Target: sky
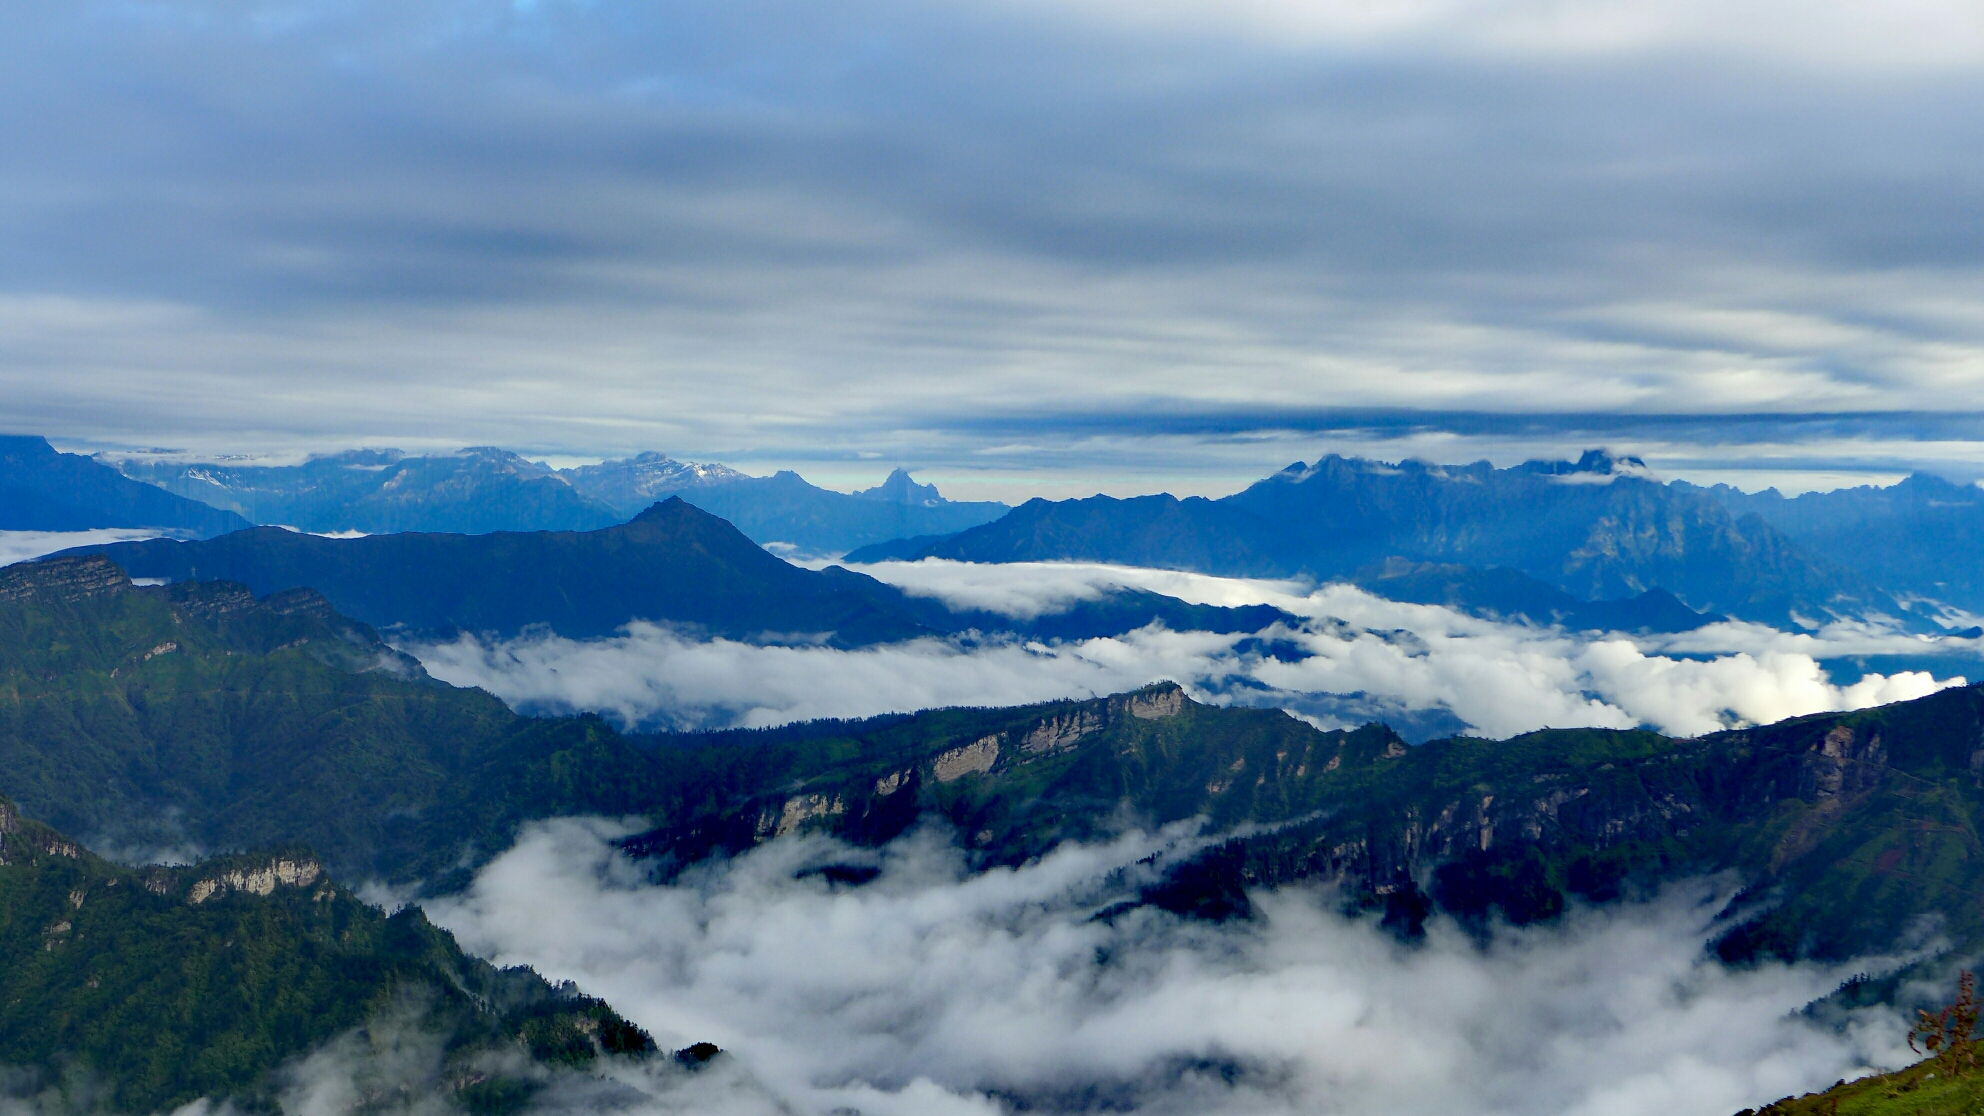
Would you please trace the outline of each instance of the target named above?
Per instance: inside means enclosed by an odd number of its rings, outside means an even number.
[[[80,2],[0,8],[0,382],[6,425],[78,449],[179,448],[207,454],[497,444],[564,460],[655,450],[854,488],[903,463],[963,497],[1225,490],[1323,451],[1506,464],[1601,444],[1642,455],[1664,475],[1794,489],[1893,479],[1915,468],[1984,477],[1984,228],[1973,217],[1984,165],[1984,12],[1959,2],[1426,0],[1066,0],[617,2],[613,1]]]

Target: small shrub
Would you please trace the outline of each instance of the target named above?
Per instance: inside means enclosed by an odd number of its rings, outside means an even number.
[[[1979,1018],[1980,1004],[1976,997],[1974,975],[1970,970],[1959,972],[1957,997],[1934,1015],[1925,1009],[1918,1010],[1918,1021],[1907,1037],[1911,1050],[1934,1058],[1939,1069],[1947,1076],[1960,1076],[1977,1066],[1977,1043],[1976,1030]]]

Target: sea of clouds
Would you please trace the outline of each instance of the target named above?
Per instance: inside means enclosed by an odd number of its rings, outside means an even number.
[[[687,729],[748,726],[959,705],[994,706],[1109,694],[1170,678],[1207,702],[1279,705],[1326,725],[1439,714],[1430,723],[1502,736],[1547,726],[1651,727],[1684,736],[1815,712],[1857,708],[1913,698],[1965,681],[1960,674],[1905,670],[1835,683],[1820,662],[1856,656],[1977,656],[1979,641],[1918,636],[1866,625],[1833,625],[1814,634],[1789,633],[1753,623],[1727,622],[1677,635],[1579,633],[1476,617],[1445,608],[1388,601],[1350,586],[1229,578],[1127,567],[1057,563],[974,564],[929,560],[859,568],[912,594],[1025,620],[1121,589],[1144,589],[1207,605],[1274,605],[1301,622],[1232,636],[1152,627],[1115,637],[1045,644],[1011,638],[932,639],[854,650],[695,638],[659,625],[636,622],[611,639],[576,641],[545,633],[492,642],[467,634],[451,642],[404,644],[437,678],[486,689],[521,709],[536,712],[596,711],[629,726]]]
[[[1652,900],[1573,911],[1556,926],[1497,930],[1486,946],[1439,919],[1421,944],[1401,944],[1367,917],[1346,916],[1333,890],[1302,885],[1255,893],[1259,919],[1214,926],[1147,909],[1102,921],[1095,912],[1135,889],[1146,860],[1190,848],[1190,833],[1132,834],[1106,845],[1066,846],[1028,866],[972,874],[945,832],[925,827],[880,851],[847,849],[824,838],[787,838],[658,886],[612,847],[613,823],[568,819],[533,826],[463,894],[427,908],[471,950],[601,994],[669,1047],[710,1040],[730,1052],[704,1075],[623,1071],[614,1110],[666,1112],[985,1116],[1022,1107],[1039,1112],[1592,1116],[1719,1116],[1907,1060],[1900,1018],[1882,1008],[1833,1029],[1799,1016],[1799,1008],[1839,985],[1848,969],[1807,964],[1727,970],[1704,952],[1728,886],[1704,879],[1673,886]],[[874,864],[881,876],[860,888],[833,884],[806,869],[851,858]]]

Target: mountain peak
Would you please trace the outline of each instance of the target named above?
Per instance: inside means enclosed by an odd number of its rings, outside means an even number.
[[[671,494],[664,499],[655,502],[628,521],[629,524],[667,520],[679,517],[689,505],[678,495]]]
[[[45,437],[36,435],[0,435],[0,458],[7,458],[39,461],[55,458],[57,453]]]
[[[1642,459],[1628,455],[1616,455],[1606,448],[1587,449],[1576,462],[1557,460],[1530,460],[1517,467],[1522,471],[1547,476],[1563,484],[1608,484],[1620,478],[1627,477],[1658,482],[1658,478]]]
[[[880,486],[854,493],[859,498],[912,506],[934,506],[945,502],[934,485],[920,485],[913,481],[908,470],[902,467],[896,467]]]

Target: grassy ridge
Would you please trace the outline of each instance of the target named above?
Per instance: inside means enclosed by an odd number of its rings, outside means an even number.
[[[515,819],[536,812],[621,812],[656,798],[652,755],[627,745],[595,718],[542,720],[519,717],[489,694],[436,684],[365,627],[338,616],[314,592],[293,590],[257,600],[241,586],[217,582],[134,588],[103,559],[73,559],[14,568],[14,600],[0,591],[0,788],[61,829],[120,846],[237,849],[300,841],[320,850],[337,873],[400,880],[434,878],[507,847]]]
[[[1824,1092],[1784,1098],[1756,1110],[1744,1109],[1735,1116],[1971,1116],[1984,1111],[1984,1075],[1974,1071],[1957,1077],[1940,1072],[1933,1062],[1926,1062],[1898,1071],[1837,1084]]]

